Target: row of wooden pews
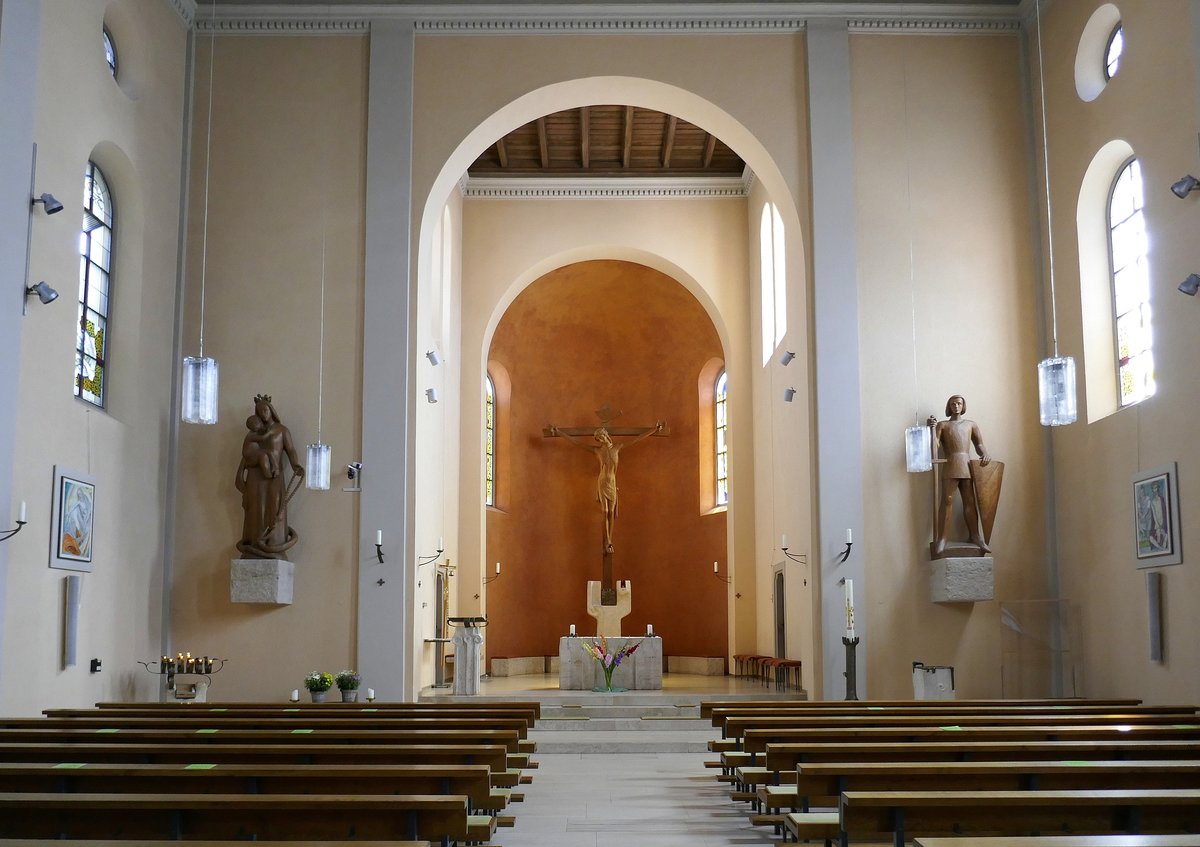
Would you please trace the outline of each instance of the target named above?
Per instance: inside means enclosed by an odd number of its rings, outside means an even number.
[[[477,844],[492,841],[497,826],[514,825],[509,805],[524,798],[514,788],[533,779],[521,771],[536,768],[528,732],[540,714],[540,704],[483,702],[464,704],[102,704],[88,710],[47,710],[43,718],[0,718],[0,832],[8,839],[67,839],[108,844],[170,840],[225,842],[251,840],[317,843],[353,840],[359,845],[375,840],[393,847],[421,844]],[[0,840],[0,847],[16,847],[21,842]]]
[[[723,733],[711,746],[721,754],[719,778],[731,784],[733,801],[749,803],[752,822],[775,826],[786,840],[823,840],[828,844],[891,841],[898,847],[915,839],[927,847],[939,836],[956,836],[955,847],[989,847],[985,835],[1018,837],[1029,847],[1031,836],[1088,835],[1086,847],[1198,847],[1200,828],[1200,720],[1195,706],[1146,706],[1134,701],[1053,701],[705,702],[700,709]],[[1043,847],[1085,847],[1066,842]]]

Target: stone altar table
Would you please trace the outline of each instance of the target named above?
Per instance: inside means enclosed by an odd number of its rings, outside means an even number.
[[[606,639],[610,649],[615,652],[626,645],[642,641],[636,652],[622,661],[612,676],[613,686],[633,690],[662,690],[663,640],[657,636],[615,637]],[[560,690],[589,690],[604,686],[604,676],[599,663],[589,654],[581,643],[590,638],[569,636],[560,638],[559,668]]]

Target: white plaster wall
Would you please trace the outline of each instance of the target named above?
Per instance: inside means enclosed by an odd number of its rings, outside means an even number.
[[[10,561],[3,649],[6,684],[0,690],[0,709],[9,714],[35,713],[49,703],[83,706],[102,700],[155,696],[154,679],[134,662],[158,656],[162,552],[173,347],[186,47],[186,32],[170,5],[154,0],[117,0],[111,3],[65,1],[42,6],[35,129],[38,146],[37,192],[52,191],[67,207],[53,218],[34,210],[30,280],[45,279],[60,291],[60,300],[45,307],[34,302],[22,325],[13,498],[28,501],[29,525],[7,544]],[[107,176],[116,210],[108,408],[101,410],[74,399],[71,386],[76,330],[83,172],[90,156]],[[92,474],[97,481],[94,572],[83,577],[77,667],[61,670],[65,571],[48,569],[52,475],[56,463]],[[107,23],[121,52],[121,75],[115,82],[105,61],[100,30]],[[103,659],[103,673],[91,676],[87,666],[92,656]]]

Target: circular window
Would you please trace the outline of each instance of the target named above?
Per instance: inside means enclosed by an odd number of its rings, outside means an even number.
[[[1095,10],[1082,31],[1077,51],[1074,69],[1077,94],[1084,102],[1091,102],[1099,96],[1111,78],[1117,74],[1123,53],[1124,37],[1120,11],[1113,3],[1105,3]]]
[[[102,31],[104,51],[107,63],[114,78],[117,74],[118,61],[116,49],[111,34],[106,26]]]

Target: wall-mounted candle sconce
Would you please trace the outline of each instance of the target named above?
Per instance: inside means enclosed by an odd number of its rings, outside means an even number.
[[[382,565],[385,561],[382,549],[382,530],[377,530],[375,544],[378,561]]]
[[[807,558],[806,554],[794,554],[789,552],[788,539],[785,533],[781,537],[781,543],[780,548],[786,557],[792,561],[803,564],[807,564]]]
[[[483,583],[488,584],[500,578],[501,574],[501,563],[496,561],[495,568],[495,572],[494,576],[484,578]]]
[[[847,527],[845,534],[845,547],[838,559],[838,563],[843,563],[847,561],[851,551],[853,543],[852,536],[852,530]]]
[[[16,521],[16,527],[10,530],[0,532],[0,541],[6,540],[16,535],[26,524],[27,510],[25,501],[21,501],[19,511],[19,515]]]
[[[430,555],[424,555],[418,554],[418,568],[430,564],[438,559],[445,549],[443,537],[439,536],[435,553]]]
[[[719,571],[719,565],[717,561],[713,561],[713,575],[719,580],[727,584],[732,583],[732,576],[722,576]]]

